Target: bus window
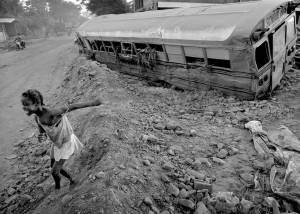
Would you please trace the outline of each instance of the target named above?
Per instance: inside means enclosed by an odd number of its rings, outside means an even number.
[[[255,58],[258,70],[260,69],[267,64],[270,60],[270,58],[268,48],[268,44],[266,40],[265,42],[263,42],[260,46],[256,48],[255,53]]]
[[[294,22],[295,20],[294,16],[290,18],[287,22],[287,43],[291,42],[294,39],[296,31],[295,30],[295,26]]]
[[[207,48],[206,51],[208,62],[208,64],[214,66],[218,67],[231,69],[230,59],[229,52],[228,50],[222,49]]]
[[[285,44],[285,27],[281,27],[281,29],[277,31],[274,35],[273,40],[273,57],[276,57],[279,53],[285,46],[286,42]]]

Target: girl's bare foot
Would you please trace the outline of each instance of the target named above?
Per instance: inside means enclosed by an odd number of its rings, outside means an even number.
[[[54,195],[59,195],[61,193],[61,189],[59,188],[55,188],[54,191]]]
[[[70,182],[69,190],[73,190],[77,185],[79,182],[79,181],[75,179],[71,179]]]

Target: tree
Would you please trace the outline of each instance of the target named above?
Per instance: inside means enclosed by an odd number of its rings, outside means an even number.
[[[94,14],[98,16],[100,15],[111,14],[117,14],[126,13],[126,6],[124,0],[82,0],[82,4],[83,4],[88,8],[86,9],[90,11]]]
[[[20,0],[0,0],[0,17],[4,18],[5,17],[16,17],[20,14],[22,13],[23,9],[21,3],[20,5]]]
[[[64,24],[68,22],[72,24],[73,26],[77,26],[84,21],[84,18],[81,16],[80,11],[81,10],[80,6],[66,0],[0,0],[0,18],[16,18],[20,21],[23,26],[27,28],[34,33],[35,29],[50,29],[54,27],[59,27],[58,30],[64,30]],[[81,1],[83,0],[76,0]]]
[[[80,12],[78,6],[70,2],[65,2],[55,1],[51,0],[53,1],[49,1],[49,13],[52,18],[57,19],[61,22],[76,22],[76,21],[80,16]]]

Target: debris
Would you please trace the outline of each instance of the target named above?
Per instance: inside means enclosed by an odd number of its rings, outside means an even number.
[[[168,162],[164,163],[165,164],[161,167],[166,170],[171,170],[175,167],[174,166],[171,162]]]
[[[225,164],[226,162],[223,160],[219,158],[213,157],[212,160],[217,163],[221,164]]]
[[[179,189],[171,183],[170,183],[167,192],[168,190],[168,194],[169,193],[176,197],[179,195]]]
[[[183,206],[190,209],[194,209],[195,205],[192,201],[185,199],[179,199],[179,202],[178,203]]]
[[[209,210],[207,208],[202,201],[201,201],[197,203],[197,208],[195,212],[193,213],[196,214],[211,214]]]
[[[198,172],[194,170],[188,169],[187,168],[186,172],[198,179],[203,180],[206,178],[206,175]]]
[[[224,149],[222,149],[217,153],[217,157],[222,159],[226,157],[228,155],[228,151]]]
[[[212,185],[210,184],[198,181],[195,181],[194,184],[194,189],[197,190],[205,190],[205,189],[209,191],[211,194],[212,192]]]
[[[104,172],[100,172],[96,174],[95,177],[101,179],[105,178],[105,173]]]
[[[292,150],[300,152],[300,142],[296,136],[286,127],[284,126],[280,126],[279,128],[275,130],[271,130],[268,132],[268,136],[271,141],[272,142],[284,149]]]
[[[18,157],[18,155],[11,155],[7,157],[4,158],[10,160],[14,159]]]
[[[154,204],[153,203],[152,201],[149,197],[145,197],[144,202],[145,204],[150,206]]]
[[[250,209],[252,205],[252,202],[247,200],[243,198],[242,197],[241,204],[241,212],[244,214],[248,214]]]
[[[73,197],[72,195],[65,195],[62,199],[62,204],[65,205],[71,201]]]

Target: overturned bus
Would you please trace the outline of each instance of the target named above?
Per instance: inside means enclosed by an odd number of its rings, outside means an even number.
[[[295,21],[295,6],[292,2],[285,0],[263,0],[259,1],[216,5],[208,5],[189,8],[170,9],[128,14],[100,16],[88,21],[79,27],[77,31],[77,36],[84,52],[100,62],[105,64],[112,69],[129,74],[164,81],[176,86],[190,90],[200,90],[215,89],[225,94],[238,96],[244,99],[256,99],[273,90],[279,83],[285,72],[293,66],[293,58],[296,52],[296,41],[297,37]]]

